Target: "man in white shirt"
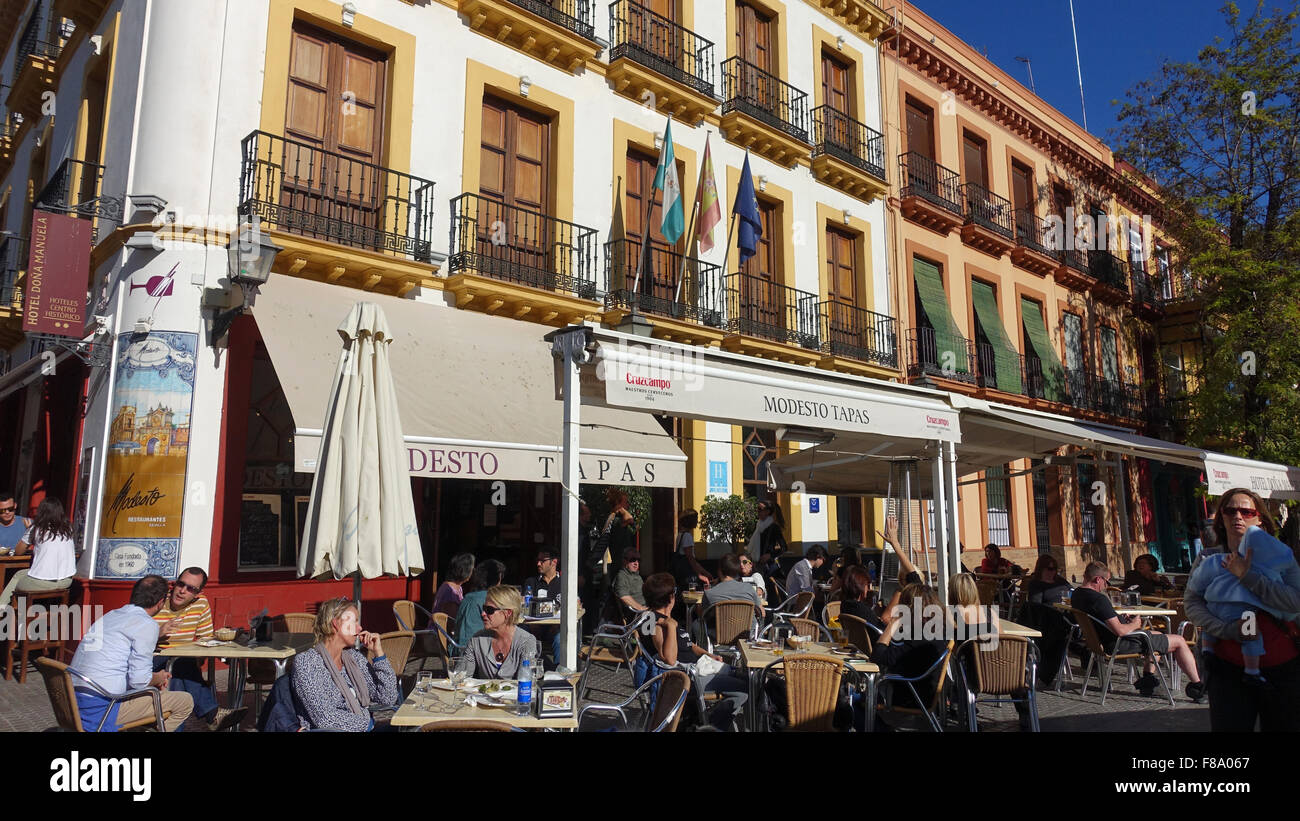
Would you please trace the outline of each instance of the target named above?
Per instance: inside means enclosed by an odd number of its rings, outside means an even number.
[[[816,569],[821,567],[826,558],[826,551],[823,546],[815,544],[807,549],[803,559],[796,563],[787,576],[786,584],[787,594],[793,596],[805,591],[814,593],[813,573]]]
[[[167,690],[170,674],[165,671],[153,672],[153,654],[158,642],[159,624],[152,618],[162,607],[168,594],[168,582],[159,576],[151,575],[138,580],[132,588],[129,604],[105,614],[92,628],[79,645],[69,667],[93,681],[110,694],[120,694],[148,686],[160,688],[163,713],[171,712],[164,725],[168,731],[174,731],[182,725],[194,709],[190,693]],[[80,689],[77,697],[83,728],[95,732],[107,708],[109,715],[103,723],[104,731],[116,731],[119,726],[153,714],[153,700],[142,696],[120,703],[109,709],[109,700]]]

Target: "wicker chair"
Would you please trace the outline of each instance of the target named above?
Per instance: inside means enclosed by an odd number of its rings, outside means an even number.
[[[587,678],[593,665],[605,666],[616,670],[624,666],[634,681],[635,675],[633,664],[639,652],[637,637],[639,631],[648,624],[653,624],[654,612],[648,610],[640,612],[629,624],[607,623],[600,625],[592,638],[591,644],[583,646],[578,653],[579,661],[583,666],[577,689],[577,697],[580,702],[585,696]]]
[[[813,604],[814,594],[809,590],[804,592],[788,597],[776,608],[771,610],[771,622],[764,629],[763,634],[766,635],[776,624],[787,621],[792,618],[806,618]]]
[[[98,695],[109,700],[110,704],[95,731],[101,730],[109,715],[112,705],[144,697],[152,698],[155,716],[120,725],[120,730],[152,727],[160,732],[164,731],[164,722],[171,714],[163,710],[160,691],[152,686],[119,694],[109,694],[90,679],[58,661],[40,656],[35,662],[38,671],[42,676],[58,726],[62,729],[75,732],[86,732],[82,724],[75,692],[81,690]]]
[[[1109,626],[1082,610],[1072,607],[1072,612],[1090,654],[1089,660],[1085,670],[1081,695],[1085,697],[1092,670],[1096,665],[1101,693],[1100,705],[1104,706],[1111,680],[1114,663],[1118,661],[1134,661],[1138,659],[1156,661],[1156,656],[1150,642],[1150,638],[1144,631],[1136,631],[1123,637],[1136,639],[1141,646],[1138,652],[1123,652],[1107,653],[1100,639],[1099,628],[1110,631]],[[1175,706],[1173,692],[1165,680],[1164,674],[1158,663],[1154,665],[1161,684],[1165,686],[1170,705]],[[1114,649],[1118,650],[1123,639],[1118,639]],[[1173,662],[1170,657],[1169,662],[1172,668]]]
[[[404,689],[402,683],[405,667],[415,640],[415,635],[413,631],[405,630],[399,630],[381,634],[380,638],[384,651],[397,678],[399,691],[399,705],[403,696]],[[369,658],[374,659],[373,654],[368,653]]]
[[[981,578],[977,578],[976,583],[981,605],[987,607],[995,604],[999,589],[999,583],[996,579]]]
[[[612,712],[620,716],[624,729],[628,728],[625,709],[635,701],[648,699],[649,693],[657,688],[652,709],[645,710],[646,719],[641,731],[654,732],[676,732],[691,685],[690,677],[681,670],[669,669],[664,671],[647,681],[627,699],[616,704],[588,704],[579,712],[579,727],[584,716],[589,713]]]
[[[292,633],[313,633],[316,618],[315,614],[303,612],[283,613],[283,619],[287,632]]]
[[[1039,732],[1035,685],[1037,647],[1025,637],[999,636],[996,643],[979,639],[972,639],[963,643],[956,654],[963,664],[965,687],[966,712],[969,732],[978,732],[975,706],[978,702],[997,703],[1027,701],[1032,732]],[[991,696],[991,699],[979,699],[981,695]]]
[[[748,638],[755,619],[761,622],[763,615],[761,608],[749,600],[727,600],[713,603],[707,607],[700,619],[710,631],[716,644],[729,647],[734,645],[739,639]]]
[[[872,626],[864,620],[856,616],[840,613],[839,620],[849,642],[863,653],[869,655],[872,650],[873,643],[871,637]]]
[[[822,624],[829,630],[831,627],[830,621],[838,621],[842,605],[842,601],[837,599],[828,602],[822,610],[821,619]]]
[[[264,687],[269,689],[281,674],[280,669],[283,665],[277,666],[276,662],[263,659],[250,659],[247,666],[248,675],[247,683],[254,685],[254,715],[260,715]],[[282,628],[284,632],[301,634],[314,632],[315,614],[303,612],[284,613],[273,619],[277,632]],[[209,679],[211,679],[214,661],[209,659]]]
[[[816,640],[831,642],[832,638],[828,630],[815,620],[806,618],[789,618],[788,623],[793,630],[793,635],[810,637]]]
[[[429,723],[420,727],[420,732],[523,732],[520,728],[515,727],[508,723],[488,720],[463,719],[434,723]]]
[[[801,653],[776,660],[763,669],[764,686],[770,676],[783,674],[786,684],[788,730],[799,732],[828,732],[832,730],[832,724],[838,702],[841,681],[846,669],[842,660],[833,656]]]
[[[943,709],[943,705],[948,673],[948,666],[952,656],[955,642],[950,640],[944,653],[922,674],[910,678],[895,674],[883,675],[880,680],[880,688],[885,697],[887,708],[905,714],[923,714],[933,731],[943,732],[943,723],[941,719],[946,715]],[[909,690],[918,707],[898,707],[892,705],[892,697],[893,687],[903,685]],[[927,706],[923,703],[915,686],[918,683],[937,675],[937,679],[931,703]]]

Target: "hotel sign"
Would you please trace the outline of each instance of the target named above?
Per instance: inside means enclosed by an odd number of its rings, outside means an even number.
[[[24,332],[53,334],[81,339],[84,335],[86,296],[91,245],[91,222],[38,209],[34,211],[31,231],[22,326]]]

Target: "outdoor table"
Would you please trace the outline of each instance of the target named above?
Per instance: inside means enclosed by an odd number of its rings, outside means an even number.
[[[270,642],[246,646],[231,642],[217,642],[210,645],[200,642],[190,642],[164,648],[157,651],[157,655],[172,658],[224,659],[229,662],[227,696],[229,706],[237,707],[243,704],[248,659],[258,659],[274,661],[277,679],[284,674],[287,661],[298,653],[311,648],[315,643],[315,635],[308,633],[274,633]]]
[[[695,606],[701,603],[703,599],[703,591],[691,591],[687,590],[680,593],[680,598],[682,602],[688,606]]]
[[[1143,595],[1141,598],[1142,602],[1149,605],[1169,607],[1175,602],[1181,601],[1183,597],[1183,593],[1169,593],[1161,595]]]
[[[1041,638],[1043,634],[1039,630],[1029,627],[1004,619],[999,619],[999,635],[1012,636],[1030,638]]]
[[[1177,616],[1177,611],[1168,607],[1160,607],[1144,605],[1135,605],[1133,606],[1119,606],[1115,607],[1117,614],[1137,616],[1142,618],[1163,617],[1167,630],[1172,630],[1172,617]]]
[[[8,556],[0,556],[0,589],[7,585],[11,575],[21,570],[30,568],[33,556],[30,550],[27,554]]]
[[[747,671],[749,682],[749,698],[746,706],[748,730],[754,732],[757,728],[757,708],[762,686],[763,673],[766,667],[777,660],[801,654],[787,649],[781,654],[774,652],[774,648],[761,648],[752,646],[748,641],[742,639],[738,643],[742,664]],[[873,732],[876,708],[875,702],[880,667],[859,653],[849,656],[841,656],[832,653],[829,645],[822,643],[809,643],[807,652],[834,656],[843,660],[852,669],[866,679],[867,686],[866,699],[866,732]]]
[[[526,617],[520,625],[525,627],[534,626],[559,626],[562,618],[558,615],[546,617]],[[580,606],[577,613],[577,618],[582,619],[585,614],[585,609]]]
[[[455,692],[445,688],[446,680],[439,680],[430,692],[423,697],[429,709],[420,709],[420,698],[415,694],[408,696],[392,718],[390,724],[395,727],[421,727],[425,725],[464,720],[486,720],[502,722],[523,730],[540,729],[572,730],[578,727],[577,715],[578,707],[577,703],[571,716],[540,718],[531,712],[524,716],[515,715],[513,705],[482,707],[464,703],[469,691],[465,689]]]

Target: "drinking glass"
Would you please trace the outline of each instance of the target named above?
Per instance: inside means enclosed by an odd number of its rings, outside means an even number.
[[[419,671],[417,675],[414,693],[416,696],[416,703],[417,709],[427,709],[427,699],[431,692],[433,675],[431,671]]]
[[[449,650],[448,659],[448,677],[451,681],[454,688],[459,689],[462,685],[468,676],[468,671],[459,669],[461,659],[464,652],[462,648],[453,648]]]

